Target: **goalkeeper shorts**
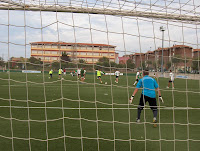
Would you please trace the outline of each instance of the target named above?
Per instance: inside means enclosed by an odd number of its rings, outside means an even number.
[[[148,102],[151,109],[153,110],[157,109],[157,105],[156,98],[152,98],[144,95],[142,94],[141,93],[140,101],[138,107],[138,108],[142,110],[144,107],[144,103],[145,105],[147,101]]]

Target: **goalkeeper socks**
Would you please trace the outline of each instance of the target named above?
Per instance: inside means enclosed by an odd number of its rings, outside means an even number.
[[[140,119],[141,112],[142,110],[138,108],[138,115],[137,119]]]
[[[157,118],[157,109],[153,109],[152,112],[153,110],[153,114],[154,118]]]

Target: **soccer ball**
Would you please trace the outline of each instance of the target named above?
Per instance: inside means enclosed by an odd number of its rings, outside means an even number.
[[[104,83],[107,84],[107,82]]]

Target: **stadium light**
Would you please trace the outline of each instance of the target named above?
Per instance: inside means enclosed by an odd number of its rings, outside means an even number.
[[[164,33],[165,29],[162,25],[160,28],[160,30],[162,33],[162,54],[161,67],[161,71],[163,77],[163,55],[164,41]]]

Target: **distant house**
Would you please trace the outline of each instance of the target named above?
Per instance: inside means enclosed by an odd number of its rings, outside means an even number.
[[[126,64],[127,60],[131,58],[128,56],[121,56],[123,57],[118,57],[119,61],[119,64]]]
[[[21,63],[25,61],[25,58],[21,57],[17,58],[18,57],[11,57],[10,62],[11,62],[11,66],[12,68],[19,65],[17,64],[20,63]]]

